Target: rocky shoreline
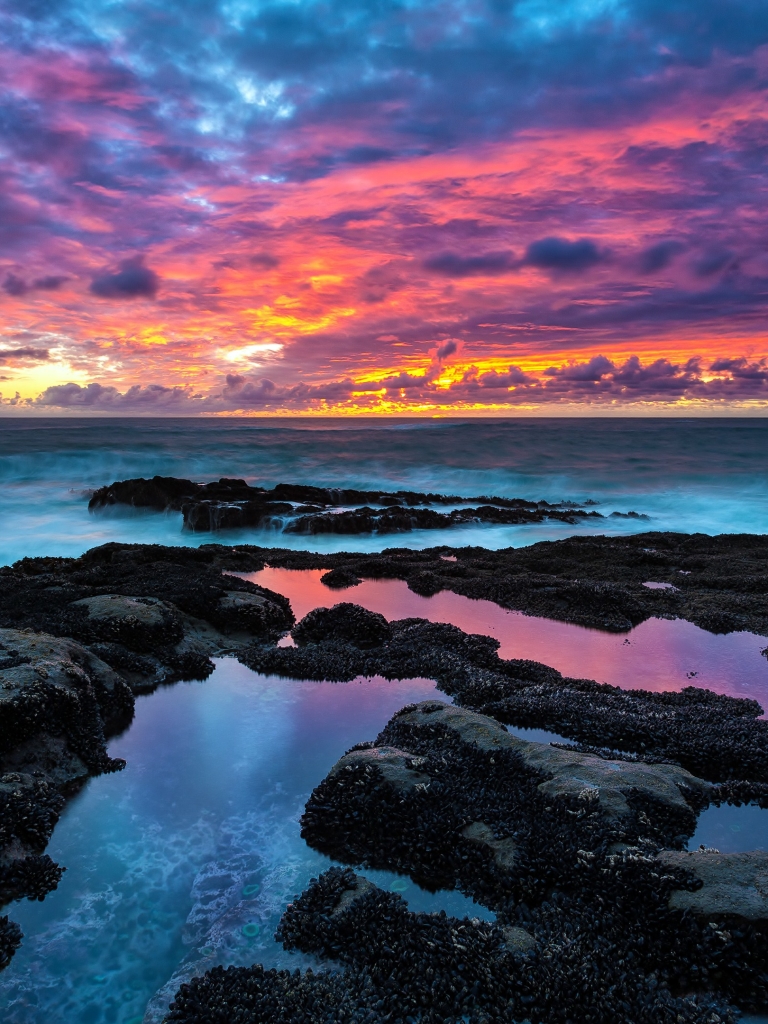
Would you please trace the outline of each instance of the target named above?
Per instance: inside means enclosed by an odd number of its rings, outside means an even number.
[[[655,533],[626,538],[578,538],[492,553],[478,548],[326,555],[244,546],[104,545],[76,559],[28,558],[0,572],[0,900],[41,899],[58,883],[62,869],[43,853],[66,798],[93,774],[122,768],[106,754],[106,739],[130,723],[135,695],[176,679],[206,678],[214,654],[229,653],[258,671],[305,679],[349,680],[359,675],[432,678],[455,704],[434,701],[401,709],[378,737],[347,753],[310,797],[301,825],[307,842],[344,864],[400,870],[427,888],[459,888],[496,913],[496,924],[411,913],[397,895],[383,892],[347,868],[331,868],[288,908],[279,929],[284,945],[321,955],[334,969],[323,975],[216,968],[179,991],[168,1021],[496,1021],[732,1021],[734,1010],[768,1009],[768,857],[682,852],[700,811],[711,802],[768,802],[768,725],[758,704],[689,687],[679,693],[651,693],[571,679],[538,662],[499,659],[495,640],[415,618],[391,622],[348,601],[311,612],[297,625],[287,599],[231,573],[250,573],[266,565],[324,569],[330,605],[363,578],[397,578],[422,595],[446,589],[524,611],[616,631],[654,615],[681,616],[715,632],[746,628],[768,636],[768,539],[748,536],[705,537]],[[510,734],[506,726],[549,728],[568,738],[565,745],[529,744]],[[9,918],[0,918],[0,968],[9,964],[21,934]],[[276,646],[289,629],[295,646]],[[673,585],[649,590],[646,581]]]
[[[150,479],[139,478],[116,482],[98,489],[89,499],[89,510],[94,511],[116,505],[182,513],[183,529],[195,532],[216,532],[247,527],[280,529],[283,533],[312,536],[322,534],[360,535],[365,534],[392,534],[421,530],[442,530],[469,524],[522,525],[554,520],[569,524],[604,518],[601,513],[558,503],[492,496],[466,497],[400,490],[390,493],[340,488],[324,488],[307,485],[281,484],[269,489],[248,485],[244,480],[223,478],[218,481],[202,484],[183,479],[156,476]],[[649,519],[641,513],[612,513],[624,518]],[[448,512],[441,512],[432,506],[460,506]]]

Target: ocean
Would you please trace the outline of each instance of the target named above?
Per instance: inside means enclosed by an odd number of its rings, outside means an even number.
[[[115,508],[89,515],[86,501],[91,490],[118,479],[158,474],[207,481],[228,475],[266,486],[284,482],[389,489],[404,488],[472,496],[487,494],[547,501],[594,502],[601,513],[638,511],[650,520],[617,520],[572,526],[551,522],[529,526],[470,526],[437,535],[423,532],[392,536],[307,538],[255,530],[215,537],[219,541],[333,550],[377,550],[389,546],[422,547],[437,543],[479,544],[495,549],[580,533],[635,532],[648,529],[693,532],[766,532],[768,528],[768,419],[593,419],[439,420],[303,419],[5,419],[0,419],[0,565],[34,555],[75,555],[107,541],[201,544],[212,537],[182,533],[180,516]]]
[[[287,420],[0,419],[0,564],[35,555],[75,555],[105,541],[187,544],[243,542],[322,549],[474,544],[497,548],[584,533],[672,530],[709,532],[768,532],[768,424],[763,420]],[[109,754],[127,759],[125,771],[93,778],[67,805],[47,849],[67,869],[58,888],[41,903],[20,902],[4,910],[21,925],[25,937],[10,966],[0,974],[0,1015],[6,1024],[160,1024],[179,984],[215,965],[262,963],[268,967],[317,967],[312,958],[284,951],[273,935],[285,905],[330,863],[301,840],[298,818],[312,790],[351,744],[374,738],[394,712],[408,702],[447,697],[428,679],[358,679],[346,684],[303,682],[259,675],[231,658],[216,658],[214,672],[206,682],[180,683],[138,698],[132,725],[109,743]],[[638,511],[650,520],[607,519],[582,525],[551,523],[366,537],[300,537],[258,530],[218,535],[183,533],[180,515],[114,508],[91,515],[86,505],[90,491],[113,480],[158,474],[206,481],[229,475],[262,485],[292,482],[393,490],[399,487],[469,496],[482,494],[595,504],[600,513]],[[398,580],[370,580],[344,596],[391,618],[417,615],[498,637],[502,656],[535,658],[570,673],[631,688],[676,689],[694,683],[768,704],[768,661],[760,654],[766,639],[747,633],[712,635],[683,620],[650,619],[623,636],[522,615],[447,592],[425,599]],[[688,848],[715,844],[723,853],[768,847],[768,810],[726,806],[703,811]],[[364,871],[376,883],[402,895],[412,909],[493,917],[458,892],[425,893],[407,877]],[[289,596],[298,617],[331,597],[318,572],[267,568],[251,578]],[[562,739],[541,730],[514,730],[539,743]]]

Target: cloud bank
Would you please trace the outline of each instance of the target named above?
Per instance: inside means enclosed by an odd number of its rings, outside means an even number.
[[[764,215],[768,170],[768,7],[746,0],[621,1],[419,0],[413,2],[168,0],[115,4],[106,0],[8,1],[0,12],[0,222],[0,355],[6,396],[20,390],[22,408],[191,411],[481,409],[596,402],[760,406],[764,393],[768,299],[768,228]]]

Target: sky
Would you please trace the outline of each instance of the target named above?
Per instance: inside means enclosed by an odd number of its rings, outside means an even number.
[[[758,0],[0,0],[0,414],[209,414],[765,414],[768,399],[768,3]]]

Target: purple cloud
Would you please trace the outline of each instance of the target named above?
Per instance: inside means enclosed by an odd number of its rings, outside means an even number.
[[[428,258],[424,262],[424,266],[428,269],[448,277],[461,278],[473,276],[491,276],[506,273],[513,264],[514,257],[511,252],[505,250],[485,253],[471,256],[463,256],[453,252],[444,252]]]
[[[121,261],[119,271],[112,273],[104,273],[94,277],[90,286],[90,292],[102,298],[112,298],[116,299],[141,297],[155,299],[159,284],[159,277],[155,272],[145,265],[143,256],[138,256]]]
[[[44,348],[26,347],[17,347],[19,348],[0,349],[0,364],[6,364],[13,360],[25,360],[37,362],[47,361],[50,357],[49,350]]]
[[[574,241],[552,236],[535,241],[528,246],[524,262],[542,269],[565,273],[578,273],[588,270],[604,258],[592,240],[584,238]]]

